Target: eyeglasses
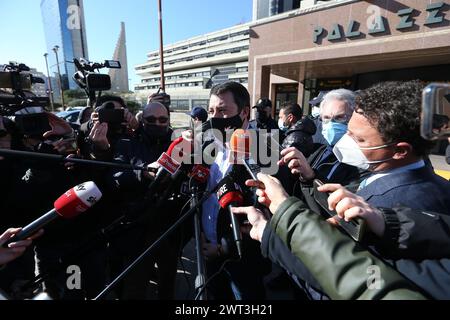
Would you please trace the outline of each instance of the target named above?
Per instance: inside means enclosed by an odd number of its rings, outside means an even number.
[[[169,120],[169,118],[167,117],[158,117],[150,116],[145,118],[146,122],[148,122],[150,124],[155,124],[157,122],[161,124],[166,124]]]
[[[324,119],[320,118],[320,121],[325,124],[328,124],[329,122],[342,123],[344,124],[349,122],[351,116],[346,114],[340,114],[342,115],[338,115],[331,117],[333,118],[326,118]]]

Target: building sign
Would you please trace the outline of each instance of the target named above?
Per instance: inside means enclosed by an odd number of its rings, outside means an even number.
[[[320,91],[328,91],[341,88],[352,89],[353,89],[352,86],[353,82],[351,78],[334,78],[332,79],[318,79],[316,83],[317,85],[316,89]]]
[[[344,30],[340,24],[336,23],[332,25],[331,29],[327,30],[321,26],[315,26],[313,33],[313,42],[319,44],[325,37],[329,41],[335,41],[345,39],[354,39],[364,36],[359,29],[361,24],[355,20],[351,20]],[[427,14],[426,20],[424,23],[425,26],[432,26],[441,24],[445,21],[443,10],[448,4],[444,2],[438,2],[436,3],[428,4],[425,9],[426,11],[420,14]],[[396,30],[406,31],[413,30],[417,25],[413,16],[416,9],[411,8],[400,9],[397,13],[398,21],[395,22],[396,26]],[[379,14],[367,18],[372,21],[367,23],[369,25],[368,32],[369,35],[385,33],[390,28],[387,28],[389,23],[395,23],[392,21],[388,22],[387,19]],[[379,8],[373,5],[377,10]]]

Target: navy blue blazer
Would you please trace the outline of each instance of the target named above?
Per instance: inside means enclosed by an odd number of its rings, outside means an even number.
[[[432,211],[443,214],[450,214],[450,182],[435,174],[433,170],[428,166],[419,169],[406,171],[401,173],[394,174],[379,178],[357,192],[357,194],[365,199],[370,204],[377,207],[381,207],[392,208],[400,205],[414,209]]]

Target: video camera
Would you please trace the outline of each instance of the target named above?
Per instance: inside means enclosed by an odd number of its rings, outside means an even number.
[[[27,136],[38,136],[49,130],[50,128],[46,114],[42,112],[26,114],[18,114],[21,110],[32,107],[35,108],[37,107],[45,110],[49,103],[49,98],[35,96],[30,90],[33,84],[42,83],[46,83],[43,79],[36,77],[29,73],[30,69],[26,64],[11,62],[9,64],[3,65],[0,69],[0,89],[7,89],[0,93],[0,115],[5,117],[3,120],[4,132],[0,132],[1,136],[10,133],[16,129],[18,133]]]
[[[74,63],[78,71],[73,75],[73,79],[81,89],[84,89],[89,98],[91,107],[95,106],[96,96],[96,92],[98,92],[98,96],[97,98],[101,96],[101,91],[106,91],[111,89],[111,80],[109,75],[100,73],[99,70],[104,68],[113,69],[121,69],[121,63],[118,61],[110,60],[106,60],[102,63],[91,62],[83,58],[78,59],[73,59]]]
[[[30,90],[33,84],[39,83],[44,84],[45,82],[43,79],[36,77],[29,73],[30,68],[24,64],[14,63],[16,62],[11,62],[8,64],[0,67],[0,89],[8,89],[8,91],[0,92],[0,114],[4,116],[9,116],[13,115],[18,111],[27,107],[33,106],[34,107],[39,106],[43,108],[47,107],[49,103],[48,97],[38,97],[32,94]]]

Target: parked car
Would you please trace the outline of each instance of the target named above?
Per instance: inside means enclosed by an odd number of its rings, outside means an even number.
[[[67,121],[67,122],[75,124],[80,125],[80,117],[81,113],[88,107],[71,107],[67,109],[67,110],[56,113],[57,116]]]

